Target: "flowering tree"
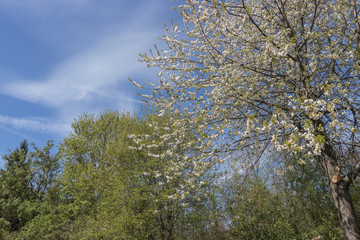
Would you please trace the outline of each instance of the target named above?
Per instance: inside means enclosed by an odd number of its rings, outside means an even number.
[[[359,77],[360,39],[360,3],[355,0],[330,1],[320,0],[185,0],[186,4],[178,6],[184,21],[185,31],[180,30],[176,24],[167,29],[163,39],[167,46],[167,50],[156,49],[141,57],[151,67],[159,67],[159,80],[148,100],[154,103],[165,112],[179,113],[182,117],[174,119],[169,123],[176,129],[164,137],[164,143],[174,147],[190,130],[198,136],[197,141],[193,141],[191,147],[198,149],[197,155],[191,157],[193,168],[185,173],[195,176],[236,151],[243,151],[250,148],[255,154],[253,161],[260,161],[264,153],[285,152],[299,157],[298,164],[304,164],[308,161],[317,161],[322,167],[329,181],[329,186],[344,234],[346,239],[358,239],[359,233],[349,192],[349,188],[356,178],[360,170],[359,146],[360,81]],[[246,167],[250,167],[254,162],[240,158]]]

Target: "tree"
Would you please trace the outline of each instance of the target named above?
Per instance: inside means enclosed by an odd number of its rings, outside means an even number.
[[[297,156],[304,156],[300,163],[313,159],[321,166],[327,178],[334,205],[337,209],[340,225],[346,239],[359,239],[359,231],[349,189],[360,172],[359,151],[359,141],[360,83],[359,79],[360,37],[359,2],[354,0],[334,1],[312,0],[297,0],[293,1],[277,0],[270,1],[260,0],[186,0],[184,5],[178,6],[184,21],[185,31],[180,30],[176,24],[166,30],[163,39],[167,45],[167,50],[157,50],[149,55],[143,53],[142,60],[151,66],[160,68],[159,79],[152,94],[146,98],[164,112],[182,113],[184,117],[171,121],[170,126],[177,126],[171,134],[174,140],[171,144],[185,136],[191,130],[199,137],[192,145],[200,153],[191,160],[198,162],[191,172],[195,175],[222,159],[227,160],[230,155],[239,151],[251,150],[252,158],[242,158],[244,166],[251,167],[257,162],[264,160],[264,153],[284,152]]]
[[[163,148],[157,145],[158,137],[164,133],[162,131],[170,132],[166,127],[169,117],[165,115],[161,117],[154,116],[150,110],[146,110],[142,117],[132,114],[121,114],[115,111],[107,111],[98,115],[83,114],[72,124],[73,132],[65,138],[61,146],[61,152],[64,159],[64,166],[61,181],[63,200],[62,207],[68,212],[71,237],[133,239],[175,239],[179,236],[185,236],[189,220],[192,214],[191,208],[196,204],[200,207],[201,203],[195,197],[201,191],[193,191],[194,193],[181,192],[183,197],[179,199],[172,198],[178,191],[182,191],[181,186],[187,180],[182,175],[172,176],[168,172],[171,167],[169,159],[174,157],[162,155],[170,148]],[[142,134],[147,136],[147,145],[137,143],[131,136]],[[172,161],[181,162],[184,157],[184,150],[178,147],[177,152],[182,152],[181,157]],[[153,124],[152,118],[157,118],[157,124]],[[181,205],[186,206],[186,212]],[[169,181],[170,176],[173,180]]]
[[[107,111],[97,116],[90,114],[84,114],[72,123],[73,132],[66,137],[61,145],[61,151],[64,158],[64,170],[61,179],[63,202],[64,207],[68,212],[75,230],[74,235],[97,238],[104,237],[111,238],[117,235],[120,239],[131,238],[130,232],[134,229],[132,225],[142,226],[141,222],[136,221],[134,212],[131,208],[132,203],[136,209],[137,196],[132,196],[130,192],[140,189],[132,181],[132,175],[137,175],[138,167],[142,165],[142,159],[140,154],[128,148],[130,140],[127,136],[132,132],[142,131],[142,122],[130,114],[121,114],[117,112]],[[139,203],[138,206],[145,205]]]
[[[28,147],[27,141],[23,141],[20,145],[20,150],[19,148],[9,154],[4,156],[3,158],[6,162],[6,170],[1,169],[1,218],[6,221],[11,231],[18,230],[25,224],[25,219],[19,216],[19,211],[20,205],[24,203],[27,200],[31,198],[31,191],[29,181],[29,175],[30,165],[27,161]]]
[[[0,212],[1,228],[11,232],[18,231],[39,214],[43,205],[51,202],[56,199],[54,192],[56,188],[56,179],[59,169],[59,156],[56,154],[52,154],[51,150],[54,144],[50,141],[41,149],[38,149],[34,144],[31,152],[29,150],[27,141],[23,141],[18,148],[3,157],[5,161],[5,169],[0,169]]]
[[[227,211],[226,211],[230,218],[230,230],[235,239],[313,239],[321,235],[325,239],[339,239],[342,235],[330,196],[327,190],[327,183],[325,177],[320,168],[314,161],[306,164],[297,164],[298,159],[289,159],[285,162],[289,165],[279,164],[282,158],[278,158],[269,163],[255,166],[249,173],[244,173],[235,167],[228,171],[233,172],[224,184],[223,189],[226,193],[225,195]],[[244,181],[245,176],[247,180]]]

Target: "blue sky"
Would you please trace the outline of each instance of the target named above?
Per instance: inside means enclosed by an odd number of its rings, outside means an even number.
[[[128,76],[138,82],[154,79],[154,70],[150,70],[142,63],[138,62],[138,54],[148,51],[163,33],[163,22],[169,23],[171,19],[178,19],[176,10],[172,9],[177,3],[165,0],[6,0],[0,0],[0,29],[1,33],[0,48],[0,155],[5,154],[17,147],[22,140],[26,139],[40,147],[51,139],[58,143],[71,129],[71,122],[84,112],[99,113],[108,108],[121,111],[131,111],[139,107],[139,98],[136,94],[137,90],[128,80]],[[0,159],[0,166],[4,163]]]

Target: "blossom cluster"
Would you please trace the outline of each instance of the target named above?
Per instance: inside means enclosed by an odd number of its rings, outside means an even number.
[[[263,152],[265,148],[272,146],[279,151],[284,151],[294,154],[306,154],[307,158],[321,155],[326,144],[338,144],[342,146],[353,146],[359,139],[358,115],[360,111],[359,52],[357,36],[359,17],[351,11],[357,1],[315,1],[309,0],[279,1],[243,1],[233,0],[215,1],[185,0],[186,4],[179,6],[184,22],[184,32],[175,24],[170,28],[166,27],[163,40],[167,45],[167,50],[158,50],[142,55],[142,60],[151,66],[159,69],[158,82],[152,82],[153,90],[151,95],[146,96],[146,100],[156,105],[160,110],[159,116],[169,113],[177,115],[168,122],[169,131],[164,131],[156,144],[168,147],[169,152],[161,153],[159,157],[171,156],[172,159],[185,159],[183,152],[175,151],[179,146],[189,149],[186,160],[173,161],[174,175],[179,171],[189,179],[188,186],[192,186],[197,178],[234,152],[249,148],[253,151]],[[197,136],[188,141],[184,141],[188,135]],[[151,143],[147,149],[153,149]]]

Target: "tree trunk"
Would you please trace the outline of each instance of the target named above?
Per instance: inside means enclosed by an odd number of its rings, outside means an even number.
[[[337,210],[341,229],[343,230],[344,239],[349,240],[356,240],[360,239],[360,234],[358,226],[356,221],[355,212],[350,195],[350,187],[352,180],[349,176],[345,176],[341,171],[337,163],[337,159],[334,151],[331,145],[325,144],[324,148],[322,152],[320,162],[329,180],[329,187],[333,200],[333,202]]]
[[[344,239],[349,240],[355,240],[359,239],[359,230],[356,222],[355,213],[350,196],[349,187],[351,185],[343,181],[335,183],[331,180],[329,185],[334,204],[337,209],[340,225],[344,235]]]

